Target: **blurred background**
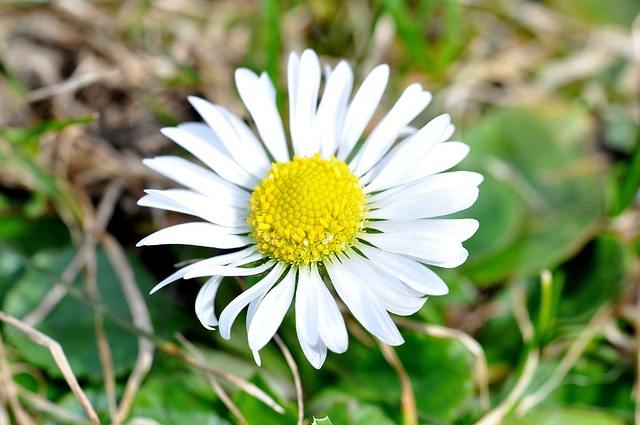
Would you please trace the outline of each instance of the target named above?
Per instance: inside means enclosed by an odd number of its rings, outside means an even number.
[[[0,13],[0,424],[292,424],[318,417],[329,415],[334,424],[563,424],[610,425],[640,423],[640,293],[638,188],[640,181],[640,5],[637,0],[346,0],[342,1],[154,0],[1,0]],[[436,270],[450,286],[450,295],[431,298],[417,315],[397,320],[407,343],[394,349],[381,346],[349,318],[350,348],[344,355],[331,354],[320,372],[309,366],[298,345],[292,313],[285,318],[278,341],[262,350],[263,367],[257,368],[247,347],[244,326],[235,325],[230,342],[201,327],[192,309],[200,282],[180,281],[150,297],[149,289],[185,261],[214,255],[211,250],[180,246],[133,248],[145,234],[188,218],[136,206],[144,188],[172,185],[142,165],[141,158],[170,153],[188,156],[159,133],[161,127],[200,119],[186,101],[188,95],[199,95],[249,119],[233,85],[233,71],[240,66],[267,71],[277,85],[280,111],[286,112],[286,60],[289,52],[308,48],[316,49],[323,63],[334,64],[343,57],[353,66],[358,83],[377,63],[391,64],[391,79],[375,121],[390,107],[407,85],[417,81],[434,94],[434,101],[414,123],[419,127],[438,114],[449,113],[458,129],[454,138],[470,144],[472,151],[461,167],[485,174],[478,203],[459,216],[478,218],[481,230],[467,243],[470,259],[458,270]],[[242,290],[232,279],[219,290],[217,311]]]

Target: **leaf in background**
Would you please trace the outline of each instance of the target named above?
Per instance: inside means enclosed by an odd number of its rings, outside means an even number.
[[[461,414],[473,392],[473,383],[471,373],[471,359],[469,354],[458,342],[445,339],[438,339],[419,334],[404,332],[405,343],[395,348],[406,370],[410,372],[410,377],[415,394],[418,411],[430,417],[445,421],[452,421]],[[345,373],[352,376],[341,384],[344,389],[362,402],[386,405],[393,411],[399,411],[400,401],[400,387],[397,375],[382,357],[378,349],[366,348],[352,341],[348,355],[341,362]],[[338,424],[338,419],[328,412],[334,420]]]
[[[219,412],[215,408],[216,397],[211,388],[201,376],[197,376],[192,371],[178,368],[174,366],[171,373],[159,373],[151,374],[142,385],[135,398],[130,417],[141,417],[154,419],[162,424],[230,425],[233,423],[220,417],[229,415],[225,407],[221,407]]]
[[[308,409],[314,412],[314,416],[328,416],[334,424],[347,425],[393,425],[395,422],[388,417],[380,407],[363,402],[348,392],[346,392],[329,387],[312,400]],[[318,420],[318,424],[324,423]]]
[[[603,234],[598,238],[576,257],[565,266],[567,272],[563,294],[560,300],[558,315],[562,318],[590,317],[602,304],[613,301],[621,292],[626,272],[626,266],[625,261],[627,254],[622,244],[612,235]]]
[[[529,275],[558,264],[579,249],[593,234],[603,216],[604,206],[604,167],[594,153],[593,130],[586,112],[577,108],[555,106],[544,110],[511,110],[489,114],[466,132],[464,140],[471,145],[473,154],[466,163],[489,177],[486,194],[481,186],[480,202],[465,212],[465,216],[475,217],[482,223],[490,223],[498,217],[504,217],[504,229],[511,242],[487,258],[483,257],[483,242],[496,238],[504,240],[501,229],[492,224],[481,226],[475,237],[480,241],[470,241],[470,246],[479,251],[481,260],[473,262],[475,251],[470,251],[471,261],[465,269],[478,284],[489,284],[514,275]],[[520,227],[515,237],[511,234],[515,222],[520,222]],[[503,185],[500,189],[491,186]],[[519,199],[512,196],[515,191]]]
[[[237,391],[233,398],[234,401],[247,420],[249,424],[291,424],[296,423],[297,413],[295,403],[284,403],[272,389],[270,383],[259,374],[248,380],[255,384],[272,397],[282,406],[286,409],[284,414],[280,414],[259,400],[243,391]],[[272,384],[274,380],[269,380]]]
[[[625,425],[624,421],[612,414],[600,411],[596,409],[561,407],[558,408],[539,410],[530,413],[521,418],[514,419],[507,421],[506,425],[564,425],[568,424],[591,425]]]
[[[599,0],[547,0],[544,2],[558,11],[567,15],[574,19],[579,19],[594,24],[616,24],[626,27],[630,27],[639,10],[637,0],[609,0],[605,1]]]
[[[66,296],[50,313],[37,328],[61,344],[76,375],[80,378],[89,378],[100,379],[102,375],[96,344],[93,313],[88,306],[70,296]],[[21,318],[36,307],[51,288],[54,282],[50,275],[45,276],[34,269],[29,269],[15,283],[6,296],[2,307],[5,312],[16,317]],[[97,282],[104,306],[111,313],[130,323],[131,319],[127,303],[121,290],[120,284],[105,254],[100,250],[97,250]],[[137,355],[137,340],[136,336],[105,319],[104,326],[109,340],[113,358],[114,370],[116,374],[124,374],[131,370]],[[19,351],[26,361],[46,370],[51,376],[61,376],[47,349],[38,346],[11,328],[6,328],[7,340]],[[75,253],[72,247],[43,250],[32,256],[33,265],[39,269],[51,270],[53,275],[59,276],[64,268],[69,264]],[[128,258],[143,293],[147,291],[155,284],[155,279],[140,265],[132,258]]]

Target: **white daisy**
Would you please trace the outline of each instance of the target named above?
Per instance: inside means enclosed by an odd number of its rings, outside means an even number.
[[[326,71],[323,93],[320,100],[321,68],[316,52],[307,49],[301,56],[290,54],[288,69],[290,144],[276,106],[275,88],[266,73],[258,75],[247,69],[237,69],[235,79],[239,94],[252,117],[259,137],[241,120],[222,107],[193,96],[188,99],[206,123],[184,123],[161,132],[202,161],[205,167],[175,156],[163,156],[143,161],[147,166],[186,187],[182,189],[148,190],[138,204],[192,215],[202,220],[163,229],[141,240],[138,245],[179,244],[234,250],[184,267],[156,285],[153,292],[181,278],[209,277],[197,296],[195,308],[200,322],[211,330],[217,325],[223,338],[229,339],[232,324],[243,308],[248,307],[246,323],[250,348],[260,365],[259,352],[273,337],[295,297],[296,330],[303,352],[314,367],[320,368],[329,350],[340,354],[348,348],[348,338],[344,320],[331,292],[332,287],[356,319],[371,333],[387,344],[400,345],[404,340],[388,313],[410,315],[422,308],[427,296],[447,294],[447,285],[425,265],[453,268],[465,262],[468,254],[461,244],[479,228],[476,220],[440,218],[467,208],[475,202],[482,176],[472,172],[458,171],[442,173],[466,157],[468,145],[447,141],[455,130],[448,115],[439,116],[417,131],[407,125],[428,106],[432,96],[418,84],[410,85],[360,145],[359,142],[379,103],[390,75],[388,65],[379,65],[369,74],[351,100],[354,73],[345,61]],[[265,275],[226,306],[217,319],[213,300],[224,276]]]

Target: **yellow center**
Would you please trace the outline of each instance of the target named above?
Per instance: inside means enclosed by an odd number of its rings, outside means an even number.
[[[365,198],[357,177],[351,173],[347,165],[338,159],[324,160],[317,154],[309,158],[294,157],[292,161],[284,163],[277,162],[273,165],[266,178],[254,189],[250,203],[250,215],[248,222],[254,230],[252,234],[260,251],[273,258],[293,264],[307,264],[320,261],[329,254],[345,250],[353,241],[358,231],[362,229],[365,210]]]

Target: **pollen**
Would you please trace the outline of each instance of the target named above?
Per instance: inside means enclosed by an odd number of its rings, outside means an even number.
[[[250,202],[250,216],[247,223],[253,228],[252,235],[259,250],[266,255],[278,260],[292,264],[304,265],[321,261],[328,255],[345,250],[354,242],[356,235],[363,227],[365,208],[365,196],[358,178],[353,174],[344,162],[335,158],[326,161],[317,154],[307,158],[296,157],[287,163],[275,162],[263,181],[254,188]]]

